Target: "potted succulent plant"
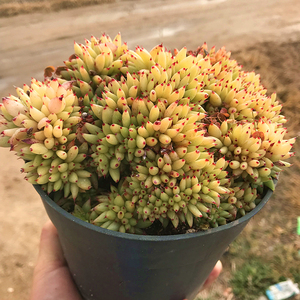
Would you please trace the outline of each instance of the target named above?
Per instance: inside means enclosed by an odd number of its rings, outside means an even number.
[[[208,51],[206,43],[195,51],[180,50],[168,51],[160,44],[149,52],[140,46],[130,51],[118,34],[113,40],[104,35],[81,44],[74,43],[74,52],[62,67],[46,67],[44,82],[32,79],[31,84],[16,89],[17,96],[4,97],[0,109],[0,146],[9,148],[25,161],[22,170],[27,181],[33,184],[41,196],[49,216],[57,228],[68,264],[80,291],[86,299],[98,299],[102,295],[109,299],[172,299],[192,298],[230,242],[240,233],[250,219],[267,201],[275,187],[274,183],[281,169],[290,165],[285,160],[293,155],[291,151],[295,139],[284,139],[286,118],[281,114],[281,106],[274,93],[269,97],[266,90],[260,83],[259,75],[244,71],[225,49]]]

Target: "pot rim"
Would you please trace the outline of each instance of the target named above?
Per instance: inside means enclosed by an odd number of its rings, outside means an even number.
[[[224,231],[233,227],[241,223],[246,222],[262,209],[274,192],[268,188],[266,193],[259,204],[251,211],[247,213],[242,217],[225,225],[222,225],[216,228],[212,228],[205,231],[201,231],[194,233],[187,234],[165,235],[158,236],[148,235],[141,235],[126,233],[117,232],[112,230],[105,229],[86,222],[74,216],[70,213],[66,211],[54,202],[42,189],[40,185],[33,185],[33,186],[43,200],[53,209],[71,221],[76,223],[86,228],[112,237],[132,240],[139,241],[151,242],[170,241],[177,241],[179,240],[196,238],[200,236],[204,236],[215,232]],[[275,180],[275,184],[278,182]]]

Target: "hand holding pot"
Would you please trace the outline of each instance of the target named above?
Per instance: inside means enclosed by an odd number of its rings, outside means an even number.
[[[59,241],[56,229],[52,223],[49,220],[44,226],[42,230],[38,260],[34,272],[33,282],[31,296],[30,300],[44,300],[48,299],[73,300],[82,300],[82,299],[74,283],[65,260],[63,254]]]
[[[62,249],[59,242],[57,232],[52,222],[48,221],[43,228],[41,236],[40,250],[37,264],[35,268],[31,296],[30,300],[44,300],[48,299],[73,300],[82,300],[82,299],[74,283],[63,255]],[[216,265],[203,286],[203,289],[208,288],[219,275],[222,269],[222,265],[220,260]]]

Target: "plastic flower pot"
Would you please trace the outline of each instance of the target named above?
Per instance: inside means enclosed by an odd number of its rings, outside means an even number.
[[[228,246],[241,232],[250,220],[266,203],[272,195],[272,191],[268,189],[260,204],[245,216],[226,225],[200,232],[177,235],[161,236],[149,236],[121,233],[101,228],[83,221],[73,216],[58,206],[38,185],[34,187],[40,195],[48,214],[58,231],[60,241],[71,273],[78,288],[84,299],[129,300],[182,300],[186,298],[192,300],[196,296],[209,274]]]

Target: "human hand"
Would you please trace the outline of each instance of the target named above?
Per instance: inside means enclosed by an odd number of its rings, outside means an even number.
[[[204,283],[200,291],[202,291],[210,287],[214,281],[218,278],[222,270],[222,265],[221,261],[218,261],[208,277]],[[189,300],[187,299],[182,299],[185,300]]]
[[[74,283],[65,260],[63,254],[56,229],[50,220],[44,226],[42,230],[40,244],[39,255],[37,264],[34,270],[33,282],[30,300],[82,300],[82,299]]]
[[[56,229],[50,220],[44,226],[42,230],[39,255],[36,267],[35,266],[34,273],[32,291],[30,300],[54,300],[58,299],[63,300],[82,300],[69,271],[66,261],[65,261],[58,237]],[[202,289],[208,288],[219,275],[222,269],[222,265],[219,260],[204,284]]]
[[[201,291],[210,287],[213,282],[218,278],[222,270],[222,265],[221,261],[218,261],[215,266],[214,268],[206,280],[201,290]]]

